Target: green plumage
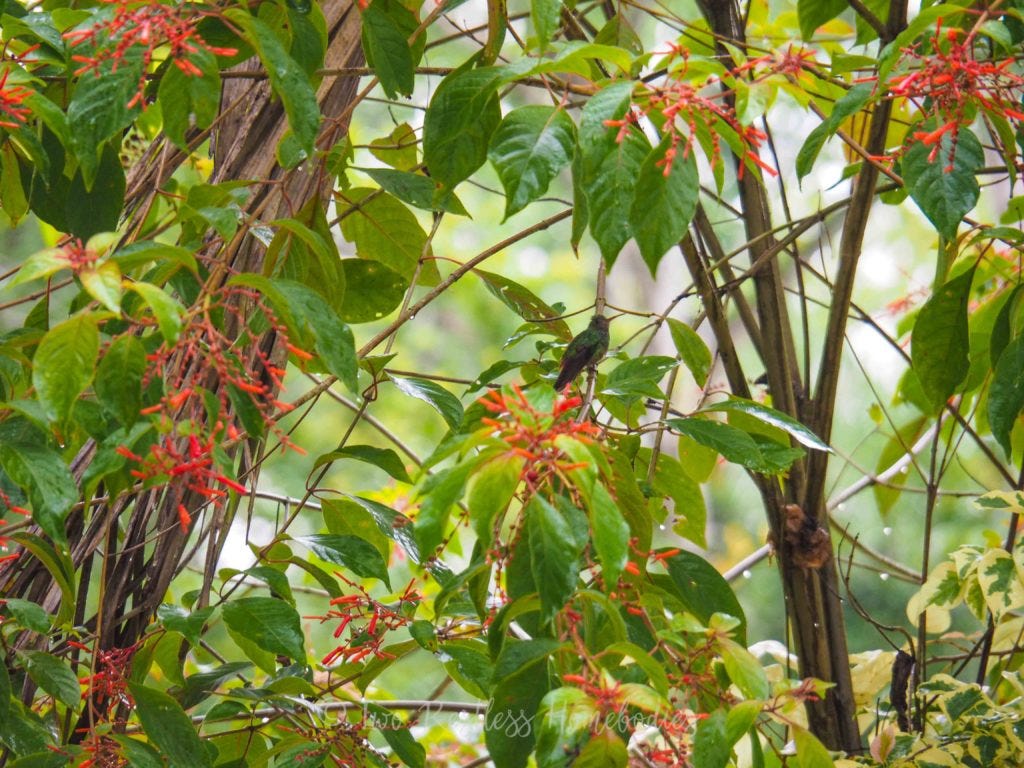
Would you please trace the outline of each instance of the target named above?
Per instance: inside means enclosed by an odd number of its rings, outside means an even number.
[[[560,391],[575,379],[582,371],[586,367],[599,361],[607,352],[609,344],[609,319],[603,316],[595,315],[585,330],[573,338],[562,357],[559,375],[554,385],[556,391]]]

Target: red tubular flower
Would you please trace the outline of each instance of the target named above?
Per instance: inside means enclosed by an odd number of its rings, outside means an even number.
[[[25,100],[32,95],[32,91],[21,86],[7,84],[10,73],[9,69],[0,74],[0,127],[15,129],[25,124],[32,113],[30,109],[23,106]]]

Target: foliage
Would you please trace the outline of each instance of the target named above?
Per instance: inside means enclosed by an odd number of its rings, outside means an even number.
[[[493,762],[498,768],[609,765],[1008,765],[1024,754],[1019,667],[1024,616],[1022,433],[1021,198],[1013,197],[1024,140],[1024,3],[909,5],[899,0],[700,3],[702,14],[650,4],[488,3],[483,27],[466,29],[460,2],[339,1],[5,3],[0,21],[0,206],[14,232],[38,231],[42,246],[12,262],[4,278],[0,346],[0,749],[6,765],[371,766]],[[775,555],[792,649],[761,637],[714,553],[708,500],[744,471],[762,503],[768,540],[745,564]],[[908,272],[926,260],[934,280],[921,307],[903,299],[889,324],[853,302],[869,219],[884,205],[901,212],[914,248],[887,257]],[[849,318],[864,322],[903,371],[893,393],[872,382],[872,439],[864,451],[838,417],[847,394],[840,379]],[[462,343],[442,340],[444,301],[464,287],[481,304],[479,336],[501,321],[515,322],[499,360],[438,372],[427,353],[456,354]],[[550,303],[499,255],[545,231],[574,276]],[[840,525],[839,505],[870,487],[905,543],[892,558]],[[872,560],[916,585],[904,616],[882,622],[849,573]],[[613,281],[638,266],[663,280],[677,266],[689,275],[666,307],[613,308]],[[978,530],[941,559],[936,516],[947,509],[996,518],[1006,535]],[[611,315],[611,352],[604,338],[570,346],[580,292],[599,317]],[[847,622],[864,621],[894,650],[849,654]],[[562,356],[586,348],[586,377],[555,392]],[[487,234],[501,232],[471,257],[452,247],[459,226]],[[859,462],[873,469],[840,493],[827,485]],[[322,452],[302,438],[318,426],[332,435]],[[303,490],[278,493],[278,476],[305,477]],[[230,559],[233,535],[245,540],[246,563]],[[498,183],[500,211],[482,193]],[[920,537],[920,564],[903,566]]]

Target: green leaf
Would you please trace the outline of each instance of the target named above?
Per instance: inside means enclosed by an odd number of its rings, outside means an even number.
[[[83,165],[71,180],[64,203],[64,222],[68,231],[80,239],[86,240],[98,233],[115,230],[118,225],[124,202],[126,182],[117,147],[112,142],[103,146],[98,164],[95,169],[91,186],[86,184]]]
[[[531,16],[538,41],[538,47],[542,53],[547,48],[560,24],[562,7],[562,0],[531,0],[530,9]]]
[[[75,568],[67,552],[59,550],[37,535],[26,533],[14,533],[9,535],[10,539],[30,552],[46,569],[61,592],[60,606],[53,622],[55,626],[61,626],[72,619],[76,604],[76,593],[74,577]],[[0,444],[0,461],[2,461],[4,453],[2,444]],[[67,467],[61,462],[62,469],[67,473]],[[4,470],[10,474],[10,469],[4,464]],[[59,530],[63,536],[62,524]],[[71,481],[69,472],[66,477]]]
[[[957,132],[947,131],[937,145],[927,145],[921,140],[914,141],[904,154],[901,166],[905,184],[911,196],[940,234],[947,239],[953,239],[964,216],[973,209],[980,195],[976,174],[984,166],[984,150],[978,138],[967,128],[961,127]],[[928,120],[921,126],[924,132],[935,130],[934,120]]]
[[[387,266],[378,261],[360,258],[350,259],[341,262],[345,278],[346,290],[344,301],[339,312],[340,319],[347,323],[355,324],[375,321],[384,318],[400,306],[409,284],[407,280]]]
[[[439,413],[451,429],[457,429],[462,423],[464,412],[463,408],[457,397],[433,381],[390,374],[389,378],[401,392],[407,395],[421,400],[427,403]]]
[[[683,362],[690,371],[698,385],[704,388],[711,368],[712,358],[710,351],[703,340],[689,325],[673,318],[667,318],[668,325],[673,342]]]
[[[1013,339],[1002,352],[993,374],[988,396],[987,415],[992,433],[1004,450],[1008,458],[1012,458],[1011,433],[1019,415],[1024,407],[1024,334]]]
[[[355,188],[336,193],[342,233],[346,240],[355,244],[357,254],[360,258],[378,261],[399,275],[407,282],[413,278],[422,259],[427,259],[420,268],[419,283],[423,285],[436,285],[440,279],[436,264],[429,258],[432,254],[425,232],[412,212],[399,200],[381,191],[367,188]]]
[[[77,677],[68,665],[62,660],[53,654],[42,651],[25,651],[23,656],[27,659],[26,670],[34,682],[41,688],[69,708],[77,708],[81,700],[81,688]]]
[[[465,461],[428,477],[419,494],[422,500],[415,522],[415,535],[419,552],[428,555],[440,544],[443,538],[451,507],[460,499],[469,475],[486,456],[482,455],[473,460]]]
[[[797,155],[795,166],[798,181],[803,179],[811,170],[825,142],[838,131],[844,120],[859,111],[870,99],[874,90],[874,83],[862,83],[854,86],[835,102],[832,111],[826,119],[809,132]]]
[[[401,170],[373,168],[359,168],[387,192],[408,204],[426,211],[443,211],[463,216],[468,215],[462,203],[454,193],[447,191],[434,180],[421,174]]]
[[[51,616],[39,605],[31,601],[12,597],[4,600],[3,608],[13,618],[15,622],[26,628],[38,633],[47,633],[51,627]],[[4,704],[2,693],[0,693],[0,707]]]
[[[110,735],[120,746],[124,756],[132,768],[165,768],[165,760],[155,749],[146,742],[126,736],[112,733]]]
[[[797,7],[798,17],[801,33],[804,40],[810,40],[818,28],[837,16],[849,7],[845,0],[798,0]]]
[[[670,371],[678,365],[678,361],[673,358],[665,356],[643,356],[628,360],[616,367],[607,377],[601,390],[603,394],[616,396],[631,402],[643,397],[665,398],[657,383]]]
[[[493,676],[494,681],[499,682],[539,662],[547,660],[558,649],[566,647],[562,641],[551,638],[539,638],[525,641],[510,641],[505,643],[495,662]]]
[[[721,655],[727,672],[731,680],[748,699],[766,700],[770,695],[770,687],[764,670],[756,658],[745,648],[734,641],[724,638],[719,638],[717,642],[718,649]]]
[[[672,527],[673,532],[693,542],[702,548],[706,547],[706,508],[703,495],[697,482],[687,475],[679,461],[661,452],[657,460],[652,484],[657,491],[670,497],[673,501],[673,514],[675,521]],[[649,449],[643,449],[646,453],[649,457]]]
[[[715,450],[728,460],[755,471],[766,471],[764,456],[754,439],[746,432],[721,422],[698,418],[676,418],[665,420],[668,426],[700,444]]]
[[[283,600],[267,597],[245,597],[226,602],[222,607],[222,614],[225,624],[236,633],[249,639],[260,648],[273,654],[284,655],[299,663],[305,662],[304,636],[298,615],[294,608]]]
[[[735,632],[737,641],[742,644],[746,644],[746,620],[744,612],[731,588],[719,572],[709,563],[698,555],[685,551],[679,551],[665,559],[672,591],[681,601],[687,610],[705,625],[714,613],[724,613],[739,619],[741,623]]]
[[[613,143],[609,150],[599,161],[592,174],[585,176],[584,188],[590,213],[590,231],[600,249],[607,268],[611,268],[623,247],[634,233],[631,221],[634,209],[633,204],[639,193],[637,187],[642,167],[650,151],[650,143],[639,130],[629,129],[621,142]],[[649,250],[653,239],[646,233],[645,238]],[[615,129],[608,129],[613,135]]]
[[[541,701],[549,689],[548,675],[542,657],[535,662],[524,667],[518,672],[500,681],[494,688],[484,723],[484,735],[489,754],[496,768],[525,768],[534,745],[535,735],[533,720]]]
[[[165,603],[160,605],[157,610],[157,617],[168,631],[179,632],[194,646],[199,644],[202,631],[206,623],[215,610],[213,606],[209,606],[191,613],[180,606]]]
[[[1003,303],[995,320],[991,331],[989,348],[990,358],[990,364],[992,368],[996,368],[1000,356],[1010,341],[1014,319],[1017,313],[1021,291],[1024,290],[1024,284],[1018,284],[1011,291]]]
[[[605,729],[590,738],[580,751],[578,757],[572,762],[573,768],[625,768],[629,763],[629,755],[627,747],[622,738],[609,729]]]
[[[318,458],[314,466],[316,468],[327,462],[345,458],[349,458],[376,466],[397,480],[411,485],[412,481],[409,476],[402,461],[396,452],[390,449],[366,445],[353,445],[342,447]]]
[[[424,768],[426,761],[426,749],[413,736],[408,726],[399,719],[396,714],[380,706],[369,704],[366,709],[370,716],[370,721],[381,734],[393,752],[403,763],[411,768]]]
[[[506,195],[505,220],[546,192],[552,179],[571,161],[575,145],[575,125],[564,108],[529,104],[514,110],[504,117],[491,139],[488,155],[498,174]]]
[[[501,120],[497,89],[505,75],[501,67],[485,67],[478,69],[463,69],[452,73],[441,81],[426,111],[423,132],[423,154],[431,176],[450,189],[467,178],[485,162],[490,138]]]
[[[586,543],[586,533],[568,517],[566,508],[556,508],[538,493],[532,497],[526,511],[526,528],[531,554],[531,570],[541,598],[541,621],[547,623],[562,609],[576,589],[580,568],[579,558]],[[614,584],[616,579],[611,579],[607,583]]]
[[[133,335],[125,335],[114,340],[105,353],[98,366],[95,382],[95,391],[104,407],[118,418],[123,425],[132,425],[138,417],[142,401],[142,379],[148,367],[145,349],[138,337]]]
[[[414,87],[414,70],[413,57],[405,33],[383,8],[381,3],[375,1],[362,11],[362,45],[368,64],[373,70],[388,97],[392,99],[399,93],[407,96],[411,95]]]
[[[391,590],[390,577],[385,559],[373,544],[357,536],[339,535],[312,535],[297,538],[296,540],[308,547],[321,559],[344,567],[361,578],[375,578],[380,580]]]
[[[596,483],[589,500],[591,526],[595,551],[602,568],[602,577],[609,590],[613,588],[628,560],[630,529],[619,508],[603,484]]]
[[[419,140],[414,130],[406,122],[396,126],[387,137],[372,140],[369,147],[371,154],[382,162],[400,171],[411,171],[417,167],[419,163],[417,152]],[[383,183],[375,179],[383,187]]]
[[[282,101],[290,126],[295,138],[308,157],[312,157],[314,153],[314,144],[319,128],[321,115],[315,92],[304,70],[286,51],[272,29],[246,11],[239,9],[228,9],[224,15],[242,30],[244,39],[252,45],[264,66],[274,92]]]
[[[814,735],[800,726],[792,725],[791,730],[796,746],[796,760],[797,768],[833,768],[834,764],[828,751]]]
[[[702,768],[725,768],[729,760],[731,748],[725,733],[726,715],[722,709],[717,709],[697,724],[693,742],[693,764]]]
[[[676,151],[671,136],[667,135],[659,145],[648,153],[641,166],[635,182],[636,190],[629,212],[629,226],[652,276],[656,275],[658,264],[667,251],[679,242],[687,230],[696,210],[699,191],[699,181],[695,155],[692,151],[674,157],[667,176],[663,167],[667,160],[667,153]]]
[[[578,169],[574,163],[574,185],[581,189],[586,199],[585,205],[590,213],[589,221],[591,232],[601,249],[602,255],[610,268],[621,249],[632,235],[629,216],[634,197],[634,188],[640,168],[650,149],[649,141],[637,131],[628,131],[621,142],[617,141],[617,129],[605,125],[606,120],[621,119],[630,106],[633,81],[615,81],[590,97],[583,108],[579,132],[579,158]]]
[[[831,452],[831,448],[819,438],[809,429],[788,415],[769,407],[747,399],[732,396],[730,399],[704,407],[700,412],[736,412],[746,414],[756,419],[786,432],[798,442],[807,447],[826,452]]]
[[[470,523],[483,547],[489,548],[492,543],[496,521],[504,514],[512,500],[519,483],[525,460],[521,457],[502,454],[488,462],[476,475],[469,492],[468,501]]]
[[[130,681],[128,686],[136,705],[136,711],[146,736],[170,762],[172,766],[193,766],[197,768],[212,768],[211,757],[190,719],[178,703],[166,693]]]
[[[120,304],[122,293],[121,274],[117,264],[112,261],[105,261],[97,266],[84,268],[77,275],[87,293],[107,309],[116,314],[120,314]]]
[[[140,115],[141,105],[135,102],[130,109],[127,105],[135,100],[141,72],[141,49],[136,47],[127,50],[121,59],[105,62],[97,72],[80,77],[67,108],[68,124],[74,128],[71,132],[71,145],[79,161],[83,190],[91,190],[96,179],[103,145],[133,122]]]
[[[252,666],[252,662],[244,661],[237,661],[223,664],[213,669],[188,676],[181,687],[172,690],[176,698],[184,709],[188,709],[205,700],[224,682],[238,676],[240,672]]]
[[[45,409],[47,417],[62,424],[66,422],[79,396],[92,381],[99,351],[99,333],[97,316],[86,313],[73,316],[54,327],[43,337],[33,358],[32,380],[38,399]]]
[[[998,623],[1000,619],[1007,611],[1016,610],[1024,606],[1024,586],[1016,564],[1012,555],[1003,549],[993,548],[985,551],[978,563],[977,576],[986,603],[993,616],[993,620]]]
[[[543,322],[543,326],[553,335],[560,339],[567,341],[572,338],[572,333],[565,321],[560,317],[562,313],[557,311],[524,286],[500,274],[474,269],[474,274],[481,278],[489,292],[522,318],[532,322]]]
[[[186,135],[191,125],[202,131],[209,128],[217,116],[220,104],[221,80],[217,61],[213,54],[201,47],[196,47],[189,55],[189,61],[199,69],[201,74],[187,74],[175,65],[166,67],[160,80],[158,93],[164,132],[175,145],[185,151],[191,151]]]
[[[913,327],[911,352],[912,364],[924,391],[935,408],[941,408],[969,372],[969,334],[967,314],[971,287],[975,270],[971,268],[948,282],[932,296],[920,310]]]
[[[159,287],[147,282],[138,281],[129,283],[128,287],[138,293],[150,308],[157,320],[161,333],[169,345],[175,344],[182,329],[184,308],[178,301]]]
[[[320,293],[300,283],[278,279],[272,283],[285,299],[293,315],[313,337],[315,350],[329,372],[335,376],[354,394],[360,394],[357,378],[358,363],[352,330],[340,320],[335,311]]]

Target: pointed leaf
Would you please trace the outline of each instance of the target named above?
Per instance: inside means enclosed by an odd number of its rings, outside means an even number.
[[[538,494],[533,496],[526,512],[527,530],[531,555],[531,570],[541,598],[541,620],[546,623],[560,611],[575,591],[580,569],[579,557],[587,539],[578,535],[577,528],[564,513]],[[608,583],[615,583],[613,578]]]
[[[273,654],[284,655],[298,663],[304,663],[306,657],[304,644],[305,640],[298,614],[293,607],[283,600],[267,597],[245,597],[223,603],[222,614],[225,624],[239,635],[247,638],[263,650]]]
[[[675,151],[671,136],[666,136],[659,146],[648,153],[641,166],[636,181],[636,191],[629,213],[629,225],[652,276],[656,275],[658,264],[667,251],[679,242],[685,233],[696,210],[699,190],[699,181],[695,157],[693,151],[669,160],[667,153]],[[666,176],[665,169],[667,163],[670,169]]]
[[[168,344],[174,344],[177,340],[183,324],[182,316],[184,309],[178,301],[156,285],[141,281],[128,283],[128,287],[138,293],[149,306],[158,323],[161,332]]]
[[[746,414],[756,419],[786,432],[798,442],[810,448],[831,453],[831,448],[806,427],[786,414],[756,402],[742,398],[733,397],[728,400],[704,407],[700,412],[737,412]]]
[[[969,372],[969,333],[967,317],[971,285],[975,269],[971,268],[948,282],[926,302],[918,314],[913,328],[911,354],[913,367],[928,398],[936,408],[942,407]]]
[[[424,401],[437,411],[452,429],[457,429],[462,422],[464,413],[463,408],[457,397],[433,381],[395,375],[389,375],[390,380],[405,394]]]
[[[557,107],[530,105],[513,110],[504,118],[491,139],[488,155],[498,174],[506,194],[505,220],[546,192],[551,181],[571,160],[575,145],[575,125],[564,109]]]
[[[1007,457],[1011,457],[1011,433],[1024,406],[1024,335],[1015,338],[1005,347],[994,370],[988,396],[988,419],[992,433],[1006,453]]]
[[[295,539],[307,546],[321,559],[344,567],[361,578],[375,578],[381,580],[390,591],[391,586],[387,563],[378,549],[369,542],[359,537],[344,535],[311,535]]]
[[[389,98],[395,98],[397,94],[411,95],[414,85],[414,68],[413,57],[407,41],[407,36],[387,13],[379,2],[373,2],[361,12],[362,24],[362,42],[368,64],[372,67],[382,87]]]
[[[99,351],[99,338],[98,321],[95,316],[83,313],[72,317],[51,329],[40,342],[33,359],[32,383],[49,419],[62,423],[66,422],[79,396],[92,381]]]
[[[905,184],[911,196],[942,236],[947,239],[954,238],[963,217],[973,209],[981,192],[975,174],[984,166],[984,151],[979,140],[969,129],[962,127],[955,132],[950,130],[943,134],[937,145],[918,140],[910,145],[903,157],[902,167]],[[921,125],[924,132],[936,130],[935,122],[931,120]]]
[[[712,358],[710,351],[703,340],[689,325],[673,318],[668,318],[667,320],[673,341],[680,356],[699,386],[704,387],[711,368]]]
[[[77,677],[68,665],[57,656],[43,651],[27,651],[23,653],[27,659],[26,670],[34,682],[47,693],[69,708],[76,708],[81,703],[81,688]]]
[[[136,705],[136,711],[146,736],[174,766],[193,766],[197,768],[211,768],[212,760],[190,719],[178,703],[166,693],[129,681],[128,686]]]

